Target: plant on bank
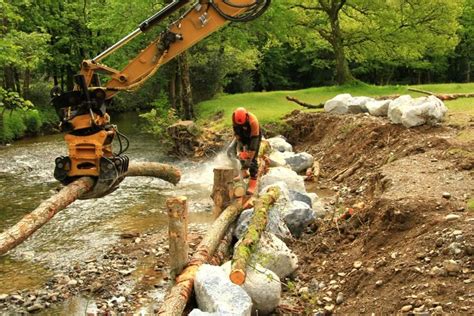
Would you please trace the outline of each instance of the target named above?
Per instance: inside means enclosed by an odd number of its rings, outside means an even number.
[[[140,117],[145,119],[147,123],[144,131],[160,137],[167,138],[167,127],[178,121],[179,119],[175,109],[170,107],[167,96],[163,91],[155,101],[151,103],[152,109],[148,112],[140,115]]]

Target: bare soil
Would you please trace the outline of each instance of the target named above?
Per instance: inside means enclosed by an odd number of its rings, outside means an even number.
[[[310,152],[321,164],[320,182],[307,184],[310,191],[331,190],[335,193],[329,200],[332,209],[324,219],[320,219],[302,238],[293,241],[290,247],[300,258],[300,267],[292,286],[286,289],[284,301],[279,310],[279,314],[347,314],[362,313],[393,314],[397,313],[422,315],[431,313],[474,314],[473,268],[474,214],[467,204],[474,191],[474,142],[460,142],[456,137],[461,130],[442,125],[435,127],[425,126],[409,129],[389,123],[386,119],[363,115],[349,115],[339,116],[322,113],[305,113],[296,111],[286,118],[291,128],[288,138],[298,151]],[[339,218],[350,208],[355,212],[347,219]],[[472,124],[464,129],[473,129]]]

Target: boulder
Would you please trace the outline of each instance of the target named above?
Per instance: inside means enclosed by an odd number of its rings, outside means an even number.
[[[312,199],[310,195],[312,193],[303,193],[298,191],[290,190],[289,191],[289,196],[291,201],[299,201],[305,203],[310,207],[312,207]],[[316,197],[317,199],[317,194]]]
[[[348,113],[348,101],[353,97],[349,94],[341,94],[325,102],[324,109],[327,112],[338,114],[343,114]]]
[[[282,154],[282,155],[287,164],[289,165],[292,170],[298,173],[305,171],[309,168],[313,166],[314,161],[314,157],[308,153],[304,152],[298,153],[297,154],[290,152],[286,152]]]
[[[216,313],[220,315],[235,315],[250,316],[252,309],[252,302],[248,294],[239,286],[234,284],[230,281],[228,276],[221,267],[204,264],[205,265],[200,266],[197,272],[194,284],[194,288],[199,309],[204,312],[212,313]]]
[[[375,101],[373,98],[362,96],[358,96],[360,97],[353,97],[348,100],[347,101],[347,108],[349,113],[357,114],[358,113],[367,113],[368,111],[366,105],[368,102]]]
[[[301,235],[308,225],[315,221],[316,218],[315,213],[308,204],[300,201],[293,201],[292,206],[286,213],[283,218],[285,223],[294,237],[300,237]]]
[[[402,112],[403,114],[402,108],[409,106],[413,101],[413,98],[409,95],[403,95],[391,101],[389,104],[387,115],[391,122],[397,124],[401,124]]]
[[[265,268],[258,264],[254,266],[247,266],[245,283],[241,286],[250,297],[252,299],[254,314],[261,315],[265,315],[270,313],[278,307],[282,291],[279,277],[273,272]],[[227,261],[222,267],[226,274],[230,276],[231,266],[231,261]]]
[[[324,218],[328,212],[324,205],[322,201],[318,199],[319,200],[315,200],[312,205],[312,208],[317,219],[318,218]]]
[[[369,113],[374,116],[387,116],[389,105],[391,101],[392,100],[374,100],[367,102],[365,105]]]
[[[272,151],[268,157],[270,161],[270,167],[282,167],[286,165],[287,163],[281,151]]]
[[[302,192],[306,192],[303,177],[299,176],[296,172],[288,168],[282,167],[277,167],[273,168],[270,168],[269,172],[262,177],[260,181],[260,187],[267,187],[277,182],[285,182],[288,189]]]
[[[276,137],[275,137],[267,139],[267,140],[272,148],[273,149],[277,151],[284,152],[288,151],[291,152],[293,151],[292,145],[287,142],[286,141],[283,137],[278,136]]]
[[[190,316],[217,316],[220,314],[216,313],[210,313],[201,311],[200,309],[195,308],[187,315]]]
[[[256,248],[256,250],[252,255],[251,262],[260,264],[261,266],[274,272],[281,279],[285,278],[295,271],[298,267],[298,258],[277,236],[271,233],[264,232]]]
[[[405,95],[407,96],[402,96],[392,101],[389,106],[388,116],[391,121],[396,124],[402,124],[408,128],[425,124],[435,124],[440,122],[444,119],[447,109],[443,102],[435,96],[422,97],[415,99],[411,98],[411,96]]]

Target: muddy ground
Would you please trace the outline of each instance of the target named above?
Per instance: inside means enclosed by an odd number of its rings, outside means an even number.
[[[288,136],[290,142],[296,145],[296,151],[308,151],[321,163],[321,174],[318,183],[307,183],[310,190],[333,190],[334,197],[327,199],[333,210],[323,219],[319,219],[309,232],[289,246],[300,257],[301,265],[296,277],[286,290],[285,300],[280,309],[280,314],[369,313],[384,314],[407,313],[422,315],[433,313],[474,314],[473,260],[474,209],[468,207],[468,201],[474,197],[474,142],[460,142],[456,136],[463,130],[444,125],[433,127],[424,126],[410,129],[388,123],[387,119],[361,115],[338,116],[323,114],[295,112],[286,119],[292,129]],[[348,219],[340,218],[351,207],[354,214]],[[470,124],[463,128],[472,130],[474,124],[472,118]]]

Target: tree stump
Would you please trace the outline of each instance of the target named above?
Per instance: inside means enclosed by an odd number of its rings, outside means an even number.
[[[222,212],[230,203],[233,196],[233,187],[234,169],[228,168],[215,168],[214,171],[214,179],[212,192],[211,197],[214,201],[214,205],[213,210],[214,218],[217,218]]]
[[[189,249],[187,241],[188,211],[187,202],[187,198],[183,196],[167,199],[166,204],[168,212],[169,226],[169,246],[170,268],[171,279],[174,281],[176,277],[180,274],[185,266],[188,262],[188,251]]]

